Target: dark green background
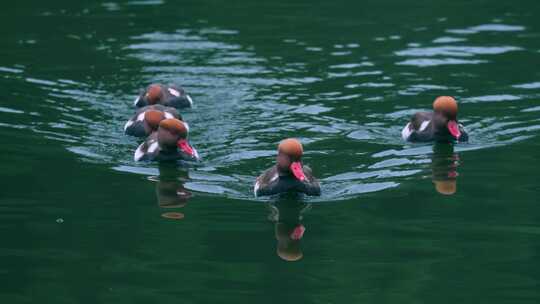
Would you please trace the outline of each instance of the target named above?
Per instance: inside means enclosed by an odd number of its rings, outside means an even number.
[[[121,2],[15,1],[1,5],[0,15],[0,134],[2,151],[0,155],[0,303],[511,303],[538,303],[540,236],[538,194],[540,107],[540,22],[538,1],[331,1],[316,3],[309,1],[156,1]],[[276,237],[263,200],[253,200],[251,189],[255,176],[272,163],[277,142],[290,135],[302,138],[306,152],[305,160],[322,180],[323,197],[305,200],[313,207],[302,218],[307,229],[301,244],[304,258],[291,264],[276,256]],[[132,102],[140,88],[152,82],[179,82],[192,94],[196,107],[183,113],[192,128],[191,141],[205,160],[201,165],[185,168],[134,163],[131,156],[139,141],[122,135],[122,126],[133,112]],[[433,150],[431,145],[411,145],[400,141],[400,130],[414,110],[429,109],[435,96],[454,95],[460,103],[460,118],[470,132],[471,143]],[[449,197],[436,193],[432,179],[453,170],[450,164],[457,163],[457,192]],[[181,208],[165,209],[157,205],[164,193],[186,188],[192,195]],[[184,213],[183,220],[164,219],[160,214],[171,211]]]

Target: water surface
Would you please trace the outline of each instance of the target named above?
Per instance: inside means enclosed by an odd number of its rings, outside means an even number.
[[[54,4],[32,1],[12,4],[0,12],[0,24],[4,29],[0,60],[0,133],[4,151],[0,156],[3,186],[0,197],[2,244],[0,300],[7,303],[47,302],[64,303],[138,302],[213,303],[219,302],[380,303],[465,303],[538,303],[540,228],[537,217],[540,120],[540,74],[536,66],[540,55],[540,24],[535,13],[540,7],[534,0],[517,5],[479,1],[421,1],[413,4],[391,1],[361,3],[342,1],[314,4],[310,2],[190,1],[135,1],[86,4],[61,1]],[[133,162],[133,152],[140,140],[123,136],[122,127],[133,111],[132,103],[140,88],[152,82],[180,82],[192,95],[196,107],[181,113],[191,126],[191,141],[205,160],[200,164],[186,167]],[[255,199],[251,193],[254,178],[273,161],[279,140],[293,136],[301,138],[306,151],[305,160],[320,178],[324,194],[318,198]],[[470,134],[470,142],[453,146],[403,143],[400,130],[414,111],[429,109],[435,96],[454,95],[460,103],[460,117]],[[295,243],[286,236],[300,222],[306,229],[303,239]],[[284,245],[300,260],[288,263],[282,259]]]

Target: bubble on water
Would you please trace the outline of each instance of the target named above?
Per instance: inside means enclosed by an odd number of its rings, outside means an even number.
[[[60,218],[56,219],[57,224],[58,223],[61,224],[65,221],[61,218]]]

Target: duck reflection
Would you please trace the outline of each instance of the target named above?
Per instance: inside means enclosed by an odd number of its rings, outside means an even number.
[[[166,212],[162,213],[163,217],[171,219],[181,219],[185,217],[183,213],[172,210],[185,207],[192,194],[191,192],[184,188],[183,183],[188,177],[187,172],[179,168],[173,163],[160,163],[158,167],[159,175],[156,180],[156,194],[158,206],[164,210],[171,210]]]
[[[303,202],[287,200],[278,200],[280,201],[270,203],[267,205],[270,212],[268,219],[274,223],[275,236],[277,241],[277,255],[282,259],[286,261],[299,261],[303,256],[301,248],[301,240],[306,229],[302,222],[304,213],[311,209],[311,205]]]
[[[459,156],[456,152],[455,154],[453,145],[449,143],[438,143],[433,146],[433,152],[431,165],[432,167],[432,178],[436,191],[444,195],[452,195],[456,193],[457,189],[456,183],[458,175],[457,169],[460,164],[459,161]]]

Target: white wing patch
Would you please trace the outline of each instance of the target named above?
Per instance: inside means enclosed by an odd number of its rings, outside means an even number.
[[[180,93],[176,90],[172,88],[168,88],[169,93],[177,97],[181,96],[180,95]]]
[[[188,100],[191,106],[192,104],[193,106],[193,101],[191,97],[189,96],[191,95],[186,95],[186,97]]]
[[[260,188],[260,184],[259,179],[258,177],[254,186],[254,191],[253,189],[255,197],[257,197],[257,192]],[[279,178],[279,174],[276,173],[270,180],[270,182],[273,182]]]
[[[143,153],[142,148],[144,144],[143,142],[136,150],[134,155],[134,159],[135,161],[139,161],[144,155],[144,151]]]
[[[135,99],[134,103],[135,107],[137,105],[140,99],[140,96],[139,96]]]
[[[407,141],[408,140],[412,133],[412,131],[410,127],[411,123],[409,122],[403,129],[401,133],[402,133],[402,138]]]
[[[188,123],[184,122],[183,122],[185,126],[187,131],[189,132],[189,127]]]
[[[128,120],[130,121],[127,121],[124,127],[124,131],[126,131],[128,127],[131,127],[129,126],[133,125],[134,122],[132,120]]]
[[[257,191],[258,191],[260,187],[260,183],[259,183],[258,179],[257,179],[253,189],[255,197],[257,197]]]
[[[175,117],[170,113],[166,112],[165,113],[164,111],[164,115],[166,119],[171,119]]]
[[[159,146],[157,141],[153,141],[155,142],[152,142],[148,148],[148,153],[154,153],[157,149]]]
[[[428,120],[427,121],[423,121],[421,125],[419,130],[417,131],[421,131],[420,132],[425,130],[430,123],[432,121]]]
[[[145,117],[145,112],[140,113],[137,117],[137,121],[143,121]]]

